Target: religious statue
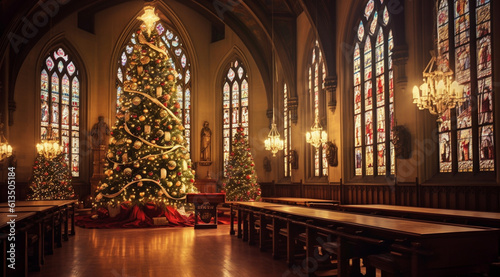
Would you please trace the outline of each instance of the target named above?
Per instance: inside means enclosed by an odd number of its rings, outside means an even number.
[[[409,132],[404,126],[400,125],[397,125],[392,128],[393,133],[393,137],[392,141],[394,145],[395,153],[396,158],[403,159],[409,159],[411,154],[411,136]]]
[[[326,155],[329,166],[334,167],[338,166],[338,148],[334,142],[328,141],[326,144]]]
[[[110,134],[110,130],[108,126],[105,122],[103,116],[99,116],[98,119],[98,123],[94,124],[92,128],[90,133],[93,139],[92,140],[92,146],[95,148],[99,148],[100,145],[106,145],[107,143],[107,139],[106,139]]]
[[[211,161],[211,138],[212,132],[208,125],[209,125],[208,121],[203,122],[203,127],[201,131],[201,152],[200,161]]]

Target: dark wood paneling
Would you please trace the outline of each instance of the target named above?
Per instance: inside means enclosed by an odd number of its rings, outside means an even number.
[[[382,204],[452,209],[500,212],[500,187],[496,186],[484,186],[462,185],[451,186],[441,185],[424,185],[413,183],[397,183],[393,185],[389,184],[341,184],[337,183],[323,184],[303,184],[299,183],[285,184],[276,184],[270,185],[263,190],[263,195],[270,197],[298,197],[340,200],[342,204]]]

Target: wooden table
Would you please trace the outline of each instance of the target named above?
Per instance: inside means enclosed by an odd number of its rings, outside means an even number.
[[[267,202],[285,204],[294,205],[309,206],[312,204],[328,204],[337,205],[341,202],[337,200],[316,199],[310,198],[306,198],[284,197],[264,197],[263,196],[262,201]]]
[[[64,213],[65,221],[65,231],[63,239],[66,241],[68,240],[68,235],[75,235],[75,205],[77,202],[76,198],[75,200],[46,200],[24,201],[18,201],[14,202],[16,207],[21,207],[44,206],[56,206],[60,208],[62,213]],[[0,203],[0,207],[8,207],[8,203],[5,202]],[[69,233],[68,227],[69,221],[71,215],[71,232]]]
[[[500,228],[500,213],[460,210],[428,208],[407,206],[387,205],[380,205],[341,205],[340,210],[371,214],[393,216],[434,221],[450,222],[468,225],[493,227],[496,228]]]
[[[463,273],[471,269],[480,268],[485,271],[491,262],[495,261],[498,255],[498,250],[496,246],[498,242],[499,230],[490,228],[462,226],[395,218],[386,218],[374,216],[286,205],[272,205],[256,202],[252,203],[236,202],[236,206],[239,210],[248,209],[256,209],[270,213],[277,213],[305,218],[312,221],[319,226],[325,226],[332,225],[338,228],[360,232],[367,237],[380,239],[394,244],[398,241],[406,241],[409,245],[418,246],[418,250],[412,256],[412,264],[411,268],[412,276],[440,276],[446,273]],[[347,276],[346,261],[340,252],[338,256],[338,276]],[[307,253],[307,262],[311,262],[311,245],[306,243]],[[421,256],[423,252],[429,253],[430,257]],[[314,242],[314,238],[308,237],[307,242]]]
[[[35,212],[26,212],[18,213],[2,212],[0,215],[0,233],[5,234],[9,234],[11,231],[11,226],[7,223],[14,218],[15,222],[14,229],[16,233],[15,250],[15,263],[17,271],[17,276],[28,276],[28,247],[27,243],[28,239],[28,228],[24,227],[31,223],[35,223],[33,231],[38,232],[39,237],[41,234],[41,230],[40,226],[36,226],[35,220],[36,214]],[[1,267],[1,276],[7,276],[7,264],[11,262],[7,260],[10,254],[7,254],[7,250],[11,247],[6,247],[10,244],[5,237],[5,241],[2,241],[2,252],[0,256],[2,260],[0,263]],[[35,247],[34,253],[35,257],[38,261],[38,265],[34,265],[40,267],[41,265],[41,258],[42,240],[39,239],[38,247]],[[13,271],[10,268],[9,271]]]

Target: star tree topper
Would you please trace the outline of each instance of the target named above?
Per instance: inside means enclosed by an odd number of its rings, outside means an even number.
[[[138,19],[142,21],[143,21],[146,26],[146,30],[148,34],[149,35],[150,35],[152,30],[154,29],[156,21],[158,21],[160,19],[156,13],[155,12],[155,8],[150,6],[146,6],[143,10],[144,10],[144,14],[137,18]]]

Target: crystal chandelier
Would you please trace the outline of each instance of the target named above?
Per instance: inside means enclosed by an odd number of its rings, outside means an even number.
[[[432,58],[426,67],[423,72],[423,83],[420,87],[414,86],[413,91],[413,102],[418,106],[419,110],[428,109],[431,114],[438,115],[438,122],[442,122],[442,114],[448,109],[453,109],[456,105],[465,101],[463,86],[458,84],[456,81],[453,81],[453,72],[447,66],[444,73],[440,68],[436,68],[436,58],[433,52],[431,52]]]
[[[320,147],[323,143],[327,142],[327,134],[323,129],[319,122],[319,119],[317,114],[314,123],[315,124],[311,127],[311,131],[307,132],[306,135],[306,142],[309,143],[316,148]]]
[[[63,146],[59,144],[58,140],[57,139],[53,139],[52,134],[53,136],[52,131],[50,127],[49,128],[48,132],[50,137],[46,140],[42,140],[42,142],[37,144],[36,146],[38,154],[43,155],[45,158],[50,160],[54,158],[63,152]]]
[[[0,161],[11,156],[12,154],[12,148],[9,144],[3,133],[3,129],[4,125],[1,121],[1,115],[0,118]]]
[[[277,152],[284,149],[284,142],[280,137],[280,135],[276,127],[276,125],[274,121],[274,114],[273,116],[273,121],[271,129],[268,135],[268,137],[265,141],[265,150],[269,150],[273,153],[273,157],[275,157]]]

